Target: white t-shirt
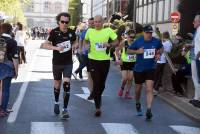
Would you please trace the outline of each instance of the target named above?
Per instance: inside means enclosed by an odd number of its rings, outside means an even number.
[[[172,44],[170,40],[166,40],[168,41],[162,42],[164,50],[164,51],[168,53],[171,52],[172,46]],[[158,63],[162,63],[160,64],[165,63],[166,63],[166,59],[163,53],[162,54],[160,58],[161,59],[156,62]]]
[[[20,30],[18,30],[17,32],[16,30],[15,40],[17,41],[17,45],[20,46],[24,46],[25,44],[25,32]]]
[[[194,38],[194,47],[195,55],[196,57],[199,51],[200,53],[200,25],[197,29],[196,34]]]

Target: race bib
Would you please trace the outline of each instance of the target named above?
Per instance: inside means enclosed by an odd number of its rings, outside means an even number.
[[[127,60],[135,60],[136,59],[136,55],[127,55]]]
[[[97,51],[105,51],[106,49],[107,48],[103,46],[103,43],[95,43],[95,47]]]
[[[150,59],[155,57],[155,49],[144,49],[144,59]]]
[[[64,47],[64,50],[59,52],[62,53],[69,51],[71,49],[71,45],[70,41],[67,41],[57,44],[58,47]]]

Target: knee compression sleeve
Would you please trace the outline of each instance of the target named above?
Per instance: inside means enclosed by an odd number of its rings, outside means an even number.
[[[64,82],[63,85],[64,92],[69,93],[70,91],[70,82]]]
[[[70,82],[64,82],[63,85],[64,92],[63,96],[64,100],[64,108],[67,108],[69,100],[70,92]]]

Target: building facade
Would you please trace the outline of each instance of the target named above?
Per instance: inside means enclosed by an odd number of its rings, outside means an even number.
[[[161,32],[165,31],[169,31],[171,33],[172,31],[170,19],[170,14],[175,11],[177,11],[178,6],[179,2],[179,0],[137,0],[136,20],[136,22],[144,25],[146,24],[150,24],[156,26],[160,28]]]
[[[55,18],[57,14],[61,12],[68,11],[68,0],[31,0],[29,4],[28,5],[24,4],[23,3],[23,8],[25,16],[27,19],[27,23],[28,27],[55,27],[56,25],[56,23]]]

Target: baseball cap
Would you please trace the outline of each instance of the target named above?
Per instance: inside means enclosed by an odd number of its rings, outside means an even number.
[[[153,33],[153,29],[151,25],[148,25],[144,26],[144,27],[143,31],[146,32]]]

